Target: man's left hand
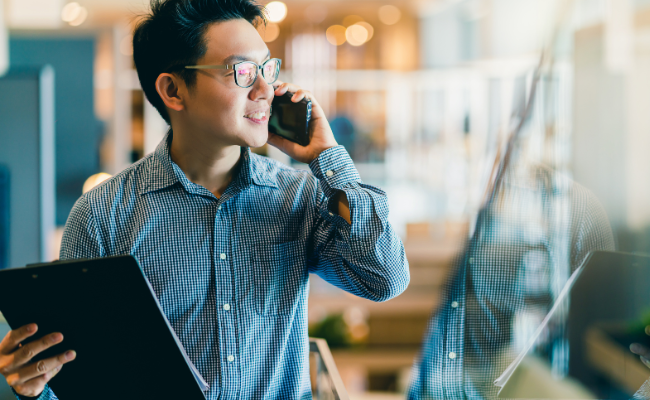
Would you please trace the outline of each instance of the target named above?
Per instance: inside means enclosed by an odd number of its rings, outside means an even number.
[[[268,143],[272,145],[296,160],[305,163],[309,163],[318,157],[322,151],[338,145],[328,122],[322,108],[310,92],[302,89],[296,85],[284,82],[276,81],[275,88],[275,96],[282,96],[288,91],[294,94],[291,100],[296,103],[306,98],[312,102],[312,106],[311,119],[309,124],[310,142],[308,146],[303,146],[279,136],[269,132],[269,136]]]

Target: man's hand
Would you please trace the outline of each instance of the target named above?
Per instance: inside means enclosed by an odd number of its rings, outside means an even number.
[[[295,104],[305,98],[312,102],[312,108],[311,119],[309,124],[310,136],[310,142],[308,146],[303,146],[271,133],[269,133],[268,143],[276,147],[294,159],[304,163],[309,163],[318,157],[321,152],[327,149],[338,145],[329,124],[321,107],[311,93],[293,84],[276,81],[275,96],[283,96],[287,91],[294,93],[292,100]]]
[[[18,329],[10,331],[0,343],[0,372],[5,378],[8,384],[20,395],[31,397],[39,396],[43,391],[45,386],[61,369],[64,364],[73,360],[76,356],[75,351],[68,351],[57,356],[32,363],[33,357],[47,349],[62,342],[63,338],[62,333],[52,333],[38,340],[22,346],[21,342],[35,334],[38,329],[36,324],[28,324]]]

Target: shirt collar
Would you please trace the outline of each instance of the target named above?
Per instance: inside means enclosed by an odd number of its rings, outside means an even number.
[[[150,170],[146,172],[145,184],[141,192],[141,194],[159,190],[180,183],[186,191],[195,194],[203,194],[202,191],[208,190],[190,181],[177,164],[171,160],[170,150],[173,134],[170,129],[152,154],[152,164]],[[243,189],[253,184],[260,186],[278,187],[275,175],[269,174],[259,156],[253,155],[248,147],[243,147],[241,151],[241,165],[239,171],[230,186],[237,186]]]

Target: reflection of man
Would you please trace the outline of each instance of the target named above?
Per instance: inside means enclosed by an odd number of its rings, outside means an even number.
[[[307,325],[308,273],[314,273],[346,291],[378,302],[401,293],[408,284],[409,275],[403,247],[387,220],[388,206],[384,192],[362,183],[346,151],[337,144],[320,106],[308,92],[286,82],[273,90],[279,67],[252,23],[262,16],[262,9],[250,0],[153,0],[152,14],[139,25],[134,34],[134,58],[144,93],[173,128],[153,153],[80,198],[68,219],[61,248],[61,259],[132,254],[138,258],[168,318],[194,364],[210,386],[207,399],[283,399],[310,398]],[[0,371],[19,394],[49,399],[55,396],[44,384],[60,370],[64,355],[35,364],[29,362],[32,355],[63,340],[57,332],[40,342],[17,351],[17,344],[36,332],[33,324],[11,332],[0,346]],[[305,148],[278,137],[268,137],[267,122],[272,97],[289,91],[295,92],[294,103],[308,96],[312,101],[311,143]],[[309,163],[312,173],[295,170],[251,153],[249,147],[263,146],[267,140],[298,161]],[[111,355],[128,361],[129,354]]]
[[[538,324],[571,272],[580,265],[589,251],[614,249],[613,237],[604,210],[590,192],[545,168],[534,168],[524,173],[513,168],[505,178],[496,198],[479,216],[476,231],[456,266],[457,272],[448,285],[442,305],[430,322],[421,353],[414,369],[414,378],[409,393],[409,399],[434,399],[495,398],[498,389],[492,384],[518,354],[513,342],[525,340],[515,327]],[[543,352],[560,374],[566,366],[567,347],[563,327],[554,327],[548,334]]]

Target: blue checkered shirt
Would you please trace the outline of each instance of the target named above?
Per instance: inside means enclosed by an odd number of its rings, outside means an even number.
[[[67,221],[61,247],[61,259],[100,257],[131,254],[137,257],[166,315],[191,359],[210,387],[205,397],[210,399],[311,399],[307,313],[309,273],[314,273],[334,285],[352,294],[375,301],[385,301],[403,292],[409,283],[408,265],[402,243],[388,222],[388,202],[384,192],[362,182],[348,154],[342,146],[327,149],[309,165],[311,172],[294,169],[243,148],[238,171],[220,199],[202,186],[192,183],[171,159],[169,149],[172,138],[169,133],[155,151],[78,200]],[[352,225],[334,212],[338,191],[345,192],[350,205]],[[48,387],[40,399],[56,398]]]

